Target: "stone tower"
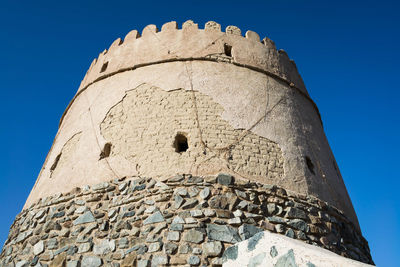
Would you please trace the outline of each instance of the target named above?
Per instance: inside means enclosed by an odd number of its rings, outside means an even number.
[[[266,230],[321,247],[343,256],[367,263],[372,263],[368,245],[360,231],[358,221],[334,157],[325,136],[318,108],[309,95],[294,63],[283,50],[277,51],[273,42],[265,37],[261,42],[257,33],[248,30],[243,38],[240,28],[229,25],[223,33],[219,24],[207,21],[203,30],[190,20],[178,28],[176,22],[165,23],[159,31],[155,25],[149,25],[140,33],[133,29],[123,40],[117,39],[92,62],[78,90],[63,115],[53,144],[22,212],[17,216],[1,254],[0,265],[9,266],[46,266],[149,266],[168,265],[219,266],[224,262],[224,252],[233,244],[249,238],[258,232]]]

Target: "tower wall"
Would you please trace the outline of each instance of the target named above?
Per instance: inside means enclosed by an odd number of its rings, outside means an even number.
[[[243,39],[239,29],[232,27],[225,33],[218,30],[218,24],[200,31],[194,23],[185,23],[183,30],[176,29],[176,23],[167,23],[159,33],[153,24],[144,29],[140,38],[135,30],[126,36],[124,43],[119,39],[91,65],[77,93],[63,117],[52,148],[28,200],[27,205],[41,197],[58,192],[67,192],[75,187],[107,180],[111,178],[140,174],[155,177],[172,175],[178,173],[211,174],[222,170],[251,180],[280,185],[296,192],[314,195],[343,210],[358,225],[356,217],[324,132],[317,108],[308,95],[294,64],[284,52],[277,52],[272,42],[265,38],[262,44],[255,33],[249,31]],[[173,146],[175,136],[179,131],[188,135],[189,149],[187,153],[176,153]],[[111,156],[100,160],[100,154],[106,143],[111,143]]]
[[[252,182],[262,191],[263,185],[273,185],[318,202],[318,209],[310,209],[312,202],[299,205],[303,211],[321,219],[325,218],[319,209],[335,210],[338,218],[326,223],[338,223],[334,227],[325,225],[329,229],[315,237],[305,237],[311,228],[303,229],[304,235],[293,232],[292,236],[356,259],[371,262],[367,243],[362,237],[354,210],[324,132],[318,109],[310,97],[294,64],[283,50],[277,51],[272,41],[266,38],[262,42],[256,33],[247,31],[244,38],[237,27],[230,26],[222,33],[218,23],[208,22],[203,30],[189,20],[179,30],[175,22],[165,23],[159,32],[154,24],[147,26],[140,35],[135,31],[130,32],[123,41],[119,38],[91,64],[75,96],[63,114],[55,140],[24,208],[33,214],[45,207],[46,220],[58,221],[54,214],[70,208],[76,204],[76,200],[66,197],[66,205],[57,206],[50,199],[71,195],[77,198],[76,189],[124,178],[129,180],[133,177],[150,177],[156,181],[168,181],[178,173],[198,177],[212,177],[221,172],[233,176],[243,187]],[[311,217],[291,217],[289,209],[295,204],[266,197],[247,199],[241,198],[263,208],[256,209],[257,220],[250,221],[250,225],[277,232],[275,224],[281,224],[270,217],[276,212],[267,210],[267,202],[282,204],[282,224],[288,226],[291,218],[313,224]],[[104,206],[103,213],[122,195],[134,196],[137,192],[120,189],[114,192],[110,195],[106,190],[94,201],[97,205],[85,205],[91,212]],[[118,218],[123,219],[126,211],[137,211],[145,201],[137,198],[132,208],[121,201]],[[360,251],[359,255],[342,252],[340,241],[345,235],[346,242]],[[15,230],[8,241],[26,247],[28,238],[16,242],[20,229],[14,225]],[[198,199],[192,208],[203,209],[211,205],[206,200],[202,205]],[[226,218],[237,218],[233,214],[239,202],[234,202]],[[60,223],[78,219],[79,215],[74,211]],[[219,195],[236,191],[225,184]],[[207,231],[204,221],[196,222],[198,230]],[[147,217],[139,217],[133,221],[141,227]],[[226,224],[217,218],[208,218],[208,222]],[[104,222],[102,217],[96,218],[98,227]],[[176,191],[166,191],[167,195],[176,197]],[[155,209],[166,210],[171,206],[166,205]],[[278,227],[281,233],[287,233],[287,229]],[[109,231],[106,235],[111,240],[113,233]],[[228,208],[214,207],[216,211]],[[202,188],[211,184],[200,184]]]

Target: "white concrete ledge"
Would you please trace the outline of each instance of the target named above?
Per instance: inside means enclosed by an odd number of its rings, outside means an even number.
[[[328,250],[315,246],[284,236],[264,231],[257,234],[247,240],[240,242],[225,250],[223,257],[223,267],[245,266],[254,267],[258,266],[269,267],[323,267],[359,267],[374,266],[346,258],[336,254]]]

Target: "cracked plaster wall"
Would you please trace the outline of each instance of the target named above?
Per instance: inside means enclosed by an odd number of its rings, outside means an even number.
[[[42,197],[59,192],[66,192],[77,186],[96,183],[114,178],[139,174],[137,167],[126,155],[113,153],[111,157],[99,161],[99,156],[104,145],[108,140],[102,135],[100,126],[109,111],[124,98],[126,93],[144,83],[168,91],[179,89],[193,90],[206,97],[217,106],[216,111],[232,130],[239,131],[243,129],[251,129],[251,134],[269,140],[277,145],[282,150],[284,174],[281,178],[271,181],[271,177],[262,177],[254,176],[248,178],[269,183],[274,182],[283,187],[299,193],[315,195],[342,210],[358,225],[356,217],[341,176],[335,168],[335,160],[325,136],[319,117],[311,102],[298,92],[281,82],[262,73],[227,63],[199,61],[173,62],[151,65],[113,75],[91,85],[77,97],[66,114],[42,170],[25,206]],[[50,175],[50,168],[66,142],[77,132],[83,132],[73,162],[74,168],[64,172],[63,175]],[[307,167],[305,156],[310,158],[315,168],[314,175]],[[186,169],[174,168],[180,165],[170,166],[171,172]],[[169,150],[173,140],[164,142]],[[154,173],[151,166],[142,169]],[[140,175],[148,175],[145,171]],[[202,116],[201,110],[198,117]]]
[[[71,137],[65,144],[62,149],[60,153],[56,158],[52,166],[51,167],[51,176],[59,176],[63,175],[62,171],[63,172],[67,171],[67,176],[69,170],[74,168],[73,164],[75,160],[73,159],[76,155],[77,148],[79,144],[80,138],[82,133],[80,132]]]

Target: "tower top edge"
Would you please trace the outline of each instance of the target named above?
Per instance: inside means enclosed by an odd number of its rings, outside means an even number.
[[[257,33],[249,30],[243,36],[240,28],[231,25],[226,27],[225,31],[221,31],[221,25],[213,21],[207,21],[203,29],[199,29],[198,25],[191,20],[187,20],[179,29],[177,22],[173,21],[163,24],[160,31],[155,24],[146,25],[142,31],[132,30],[123,39],[117,38],[108,49],[103,50],[92,62],[86,74],[79,87],[78,92],[89,86],[93,82],[121,71],[155,63],[183,60],[208,59],[233,63],[264,71],[287,81],[307,94],[303,81],[293,60],[290,59],[284,50],[277,50],[273,41],[266,37],[261,40]]]

